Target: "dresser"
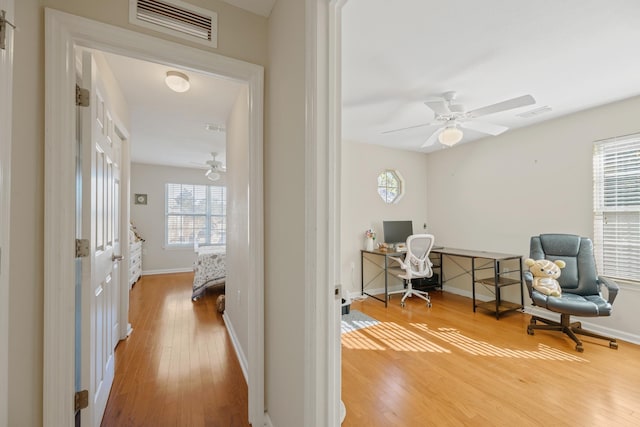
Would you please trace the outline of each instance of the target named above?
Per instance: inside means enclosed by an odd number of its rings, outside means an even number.
[[[130,251],[129,274],[129,285],[130,289],[137,282],[141,275],[142,269],[142,241],[138,241],[130,243]]]

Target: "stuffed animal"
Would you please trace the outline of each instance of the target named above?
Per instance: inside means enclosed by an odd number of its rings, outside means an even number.
[[[561,288],[557,279],[561,273],[560,269],[565,267],[566,263],[561,260],[552,261],[543,259],[541,260],[526,259],[525,263],[529,268],[534,277],[533,284],[533,288],[545,295],[559,297],[561,294]]]
[[[219,313],[223,313],[225,310],[225,296],[224,294],[217,296],[216,304],[216,308]]]

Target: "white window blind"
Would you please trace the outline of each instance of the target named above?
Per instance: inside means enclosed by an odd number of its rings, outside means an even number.
[[[594,146],[593,168],[594,176],[594,243],[596,258],[600,274],[614,278],[640,282],[640,133],[597,142]]]
[[[216,245],[226,245],[226,187],[201,185],[166,183],[166,190],[165,245],[170,246],[193,246],[195,242],[199,244]]]

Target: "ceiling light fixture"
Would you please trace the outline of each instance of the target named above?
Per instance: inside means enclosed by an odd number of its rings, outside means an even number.
[[[211,167],[205,174],[206,178],[207,178],[212,181],[216,181],[219,180],[221,175],[217,172],[214,171],[213,167]]]
[[[176,71],[167,71],[165,81],[168,87],[172,90],[180,93],[188,91],[190,87],[189,78],[186,74]]]
[[[462,131],[454,124],[448,126],[443,130],[442,130],[438,137],[439,142],[450,147],[454,145],[460,141],[464,136]]]

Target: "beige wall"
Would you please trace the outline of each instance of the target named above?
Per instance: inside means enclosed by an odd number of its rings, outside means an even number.
[[[347,294],[360,293],[361,285],[361,269],[360,250],[364,248],[364,231],[372,227],[377,232],[376,243],[384,241],[382,222],[386,220],[412,220],[415,233],[424,232],[423,224],[427,223],[427,232],[431,232],[427,215],[427,206],[430,201],[427,195],[427,155],[413,152],[360,143],[345,141],[342,145],[341,234],[341,282]],[[386,204],[377,194],[377,176],[385,169],[393,169],[398,171],[405,180],[405,193],[397,204]],[[384,285],[383,278],[379,276],[379,280],[372,282],[369,289],[382,289]],[[391,276],[391,285],[403,285]]]
[[[266,71],[266,132],[265,155],[265,294],[266,311],[265,320],[265,360],[267,409],[274,426],[302,426],[304,413],[304,341],[305,255],[304,229],[305,204],[305,2],[298,0],[278,0],[269,19],[269,65]]]
[[[10,298],[9,407],[9,426],[42,426],[43,285],[44,187],[44,69],[43,6],[52,8],[185,44],[190,43],[128,24],[128,0],[105,1],[91,0],[20,0],[15,2],[16,9],[15,20],[20,29],[15,35],[12,159],[11,254]],[[195,4],[219,11],[219,49],[210,49],[217,53],[261,65],[267,63],[267,19],[238,9],[220,1],[190,0]],[[203,49],[200,44],[193,47]]]
[[[428,211],[429,225],[440,242],[448,246],[528,255],[530,236],[542,233],[571,233],[593,237],[592,210],[592,149],[594,141],[615,136],[639,132],[640,96],[628,100],[589,110],[519,130],[513,130],[502,135],[430,154],[427,161]],[[612,317],[588,320],[640,341],[635,311],[640,303],[640,289],[628,285],[619,294]],[[446,284],[470,292],[470,278],[465,276]],[[507,300],[518,301],[512,289],[508,289]]]
[[[13,112],[11,214],[11,262],[9,300],[9,373],[8,378],[9,402],[8,426],[40,426],[42,422],[43,322],[43,279],[44,189],[44,129],[43,16],[37,0],[21,0],[15,2],[15,20],[21,31],[15,31],[13,93]]]
[[[211,185],[226,185],[224,173],[220,180],[213,183],[206,178],[203,170],[197,169],[131,163],[131,199],[130,203],[131,220],[140,234],[144,239],[142,261],[143,274],[149,274],[166,273],[192,270],[195,257],[193,245],[187,248],[165,248],[165,185],[169,183]],[[147,205],[138,205],[133,202],[134,194],[148,194]]]

